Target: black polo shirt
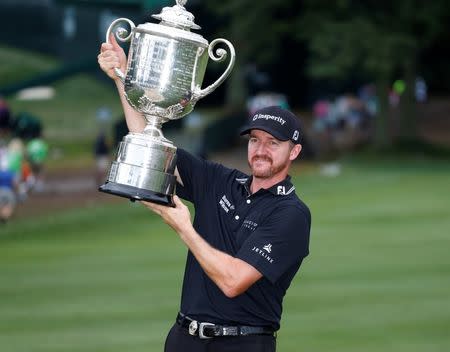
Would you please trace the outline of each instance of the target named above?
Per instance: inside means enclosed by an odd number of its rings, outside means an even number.
[[[241,259],[256,268],[264,276],[244,293],[232,299],[225,296],[215,283],[207,276],[191,252],[188,253],[183,285],[181,304],[181,312],[195,319],[220,324],[266,326],[279,329],[282,310],[282,300],[302,261],[309,254],[309,238],[311,218],[308,207],[296,196],[294,187],[288,178],[269,189],[250,194],[251,177],[237,170],[227,168],[222,165],[194,157],[182,149],[177,150],[177,167],[185,186],[177,185],[177,194],[182,198],[192,202],[195,208],[194,228],[210,245],[219,250]]]

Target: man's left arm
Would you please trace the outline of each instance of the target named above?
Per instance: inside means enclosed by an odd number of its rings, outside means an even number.
[[[162,217],[164,221],[176,231],[200,264],[202,268],[208,276],[221,290],[227,297],[232,298],[237,296],[243,293],[257,281],[262,277],[261,273],[251,265],[244,261],[216,249],[206,242],[196,231],[192,225],[189,210],[180,200],[176,195],[173,199],[176,206],[172,208],[148,202],[141,202],[147,207]]]

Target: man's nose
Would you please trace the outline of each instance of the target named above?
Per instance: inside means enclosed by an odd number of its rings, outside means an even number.
[[[257,146],[256,151],[255,151],[257,155],[265,155],[266,153],[267,147],[265,143],[259,143]]]

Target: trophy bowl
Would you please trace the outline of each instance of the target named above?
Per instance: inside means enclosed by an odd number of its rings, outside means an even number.
[[[136,27],[131,20],[124,18],[117,19],[110,24],[106,36],[107,43],[112,32],[120,42],[130,42],[126,73],[115,69],[117,75],[124,86],[125,97],[132,108],[141,113],[146,122],[146,128],[140,133],[128,133],[120,143],[116,158],[112,163],[107,180],[98,190],[134,200],[144,200],[174,207],[172,198],[175,191],[176,146],[169,140],[165,138],[162,132],[162,123],[181,118],[192,111],[197,101],[214,91],[228,77],[234,65],[235,53],[233,45],[225,39],[217,38],[210,43],[200,35],[189,30],[201,28],[194,23],[194,16],[184,8],[186,0],[177,0],[175,6],[163,8],[161,13],[152,17],[161,20],[159,24],[145,23]],[[203,89],[201,88],[209,57],[214,61],[223,61],[227,56],[228,52],[222,48],[215,49],[220,42],[229,49],[230,59],[227,68],[214,83]],[[127,23],[131,29],[130,33],[117,25],[121,23]]]

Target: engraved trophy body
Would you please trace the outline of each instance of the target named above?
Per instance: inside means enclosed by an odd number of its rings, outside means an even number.
[[[215,39],[210,44],[200,35],[189,30],[201,28],[194,23],[194,16],[184,8],[186,0],[176,0],[176,6],[163,8],[161,14],[151,16],[162,21],[158,24],[145,23],[136,27],[133,22],[125,18],[120,18],[112,22],[107,31],[106,40],[109,41],[110,33],[114,33],[118,40],[124,42],[131,41],[128,57],[126,74],[117,69],[116,73],[124,85],[125,96],[129,104],[137,111],[142,113],[147,123],[143,133],[130,133],[125,136],[119,146],[116,160],[112,163],[106,183],[99,187],[100,191],[128,198],[132,200],[144,200],[166,205],[173,206],[172,197],[175,191],[176,178],[174,174],[176,165],[176,146],[163,136],[161,128],[164,122],[181,118],[192,111],[197,101],[214,91],[229,75],[233,67],[235,59],[235,51],[231,43],[224,39]],[[209,57],[215,61],[224,61],[228,52],[221,48],[214,51],[215,46],[220,43],[224,44],[230,51],[229,63],[223,74],[212,84],[204,89],[201,88]],[[131,28],[130,34],[124,29],[116,26],[125,21]]]

